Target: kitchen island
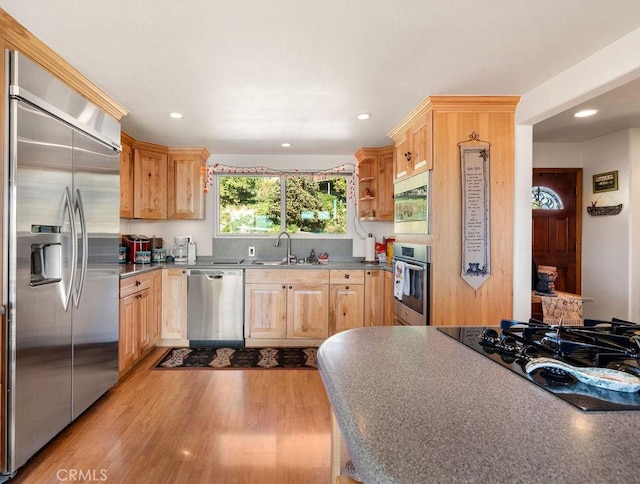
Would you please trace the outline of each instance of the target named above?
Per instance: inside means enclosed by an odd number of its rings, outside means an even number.
[[[360,477],[367,483],[490,482],[513,482],[532,483],[637,482],[640,474],[640,448],[635,444],[640,431],[640,411],[583,412],[496,363],[431,327],[394,327],[357,328],[334,335],[321,346],[318,355],[319,368],[337,424],[334,445],[343,442]],[[339,472],[338,449],[334,449],[334,474]]]

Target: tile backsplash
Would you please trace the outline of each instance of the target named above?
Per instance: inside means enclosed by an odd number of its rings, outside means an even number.
[[[250,247],[255,247],[255,260],[276,260],[284,258],[286,254],[287,239],[283,236],[279,247],[274,246],[276,237],[267,239],[237,238],[212,238],[212,253],[213,257],[223,258],[238,257],[246,259],[251,259],[248,255]],[[313,248],[316,254],[324,252],[329,253],[329,259],[335,261],[341,261],[360,260],[361,258],[353,256],[352,239],[321,239],[293,238],[291,242],[291,253],[299,258],[307,258]]]

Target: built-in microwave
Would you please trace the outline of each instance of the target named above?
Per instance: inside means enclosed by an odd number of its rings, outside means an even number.
[[[425,171],[394,184],[394,232],[397,234],[429,234],[429,227],[430,171]]]

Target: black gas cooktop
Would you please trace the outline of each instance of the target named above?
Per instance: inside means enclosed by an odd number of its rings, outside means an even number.
[[[538,370],[528,373],[525,369],[526,364],[533,359],[542,357],[551,358],[578,367],[595,367],[612,369],[640,376],[640,325],[616,319],[609,321],[585,320],[585,326],[553,326],[534,320],[527,322],[503,320],[500,327],[439,327],[440,331],[516,373],[583,411],[640,410],[640,392],[630,393],[604,389],[580,382],[572,375],[567,372]]]

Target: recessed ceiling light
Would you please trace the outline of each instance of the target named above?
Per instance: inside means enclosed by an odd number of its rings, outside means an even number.
[[[587,109],[578,112],[574,114],[574,117],[578,117],[579,118],[591,116],[597,113],[599,111],[595,109]]]
[[[169,113],[170,118],[179,119],[183,118],[183,115],[180,113],[176,112],[173,112]]]
[[[357,115],[357,119],[362,120],[366,120],[370,118],[371,116],[371,114],[367,113],[361,113]]]
[[[292,144],[287,142],[283,143],[282,142],[281,146],[287,148],[292,146]]]

